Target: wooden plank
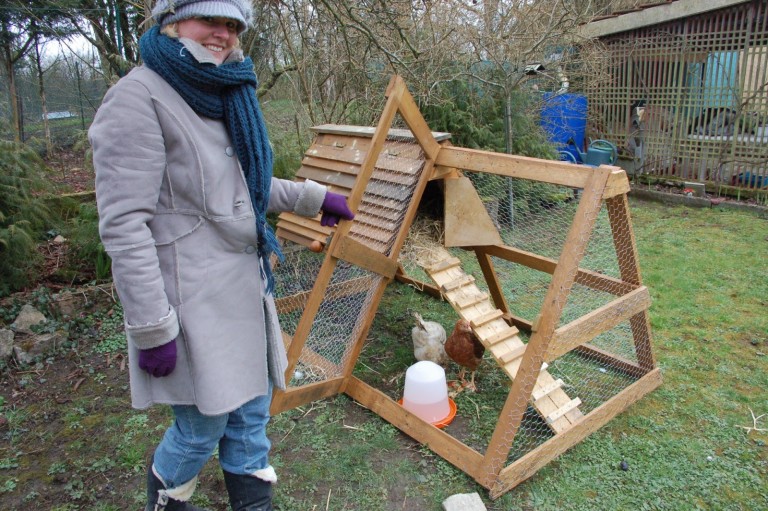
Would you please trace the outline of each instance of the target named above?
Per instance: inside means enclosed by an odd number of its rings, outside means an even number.
[[[485,301],[489,299],[489,295],[483,292],[479,292],[481,293],[462,294],[455,298],[455,303],[458,308],[463,309],[477,304]]]
[[[382,228],[386,230],[395,231],[399,228],[400,224],[390,219],[364,212],[358,211],[354,218],[354,222],[364,225]]]
[[[499,342],[516,337],[519,333],[518,329],[514,327],[510,327],[494,335],[487,338],[483,339],[484,344],[489,347],[494,345]]]
[[[304,177],[302,174],[305,167],[329,171],[330,172],[347,174],[356,177],[359,172],[359,165],[346,163],[341,161],[311,156],[305,156],[302,160],[302,166],[297,170],[296,177]]]
[[[351,377],[345,391],[353,399],[420,443],[426,445],[434,452],[472,477],[477,477],[476,468],[483,456],[442,430],[435,427],[410,412],[381,392],[355,377]]]
[[[461,260],[455,257],[444,259],[436,263],[425,268],[428,273],[435,273],[459,266],[461,265]]]
[[[649,308],[651,301],[647,287],[643,286],[617,299],[555,330],[554,337],[544,359],[551,362],[580,345],[593,339],[599,334],[608,331],[639,313]]]
[[[475,253],[482,272],[495,306],[509,315],[510,311],[506,299],[490,256],[481,250],[475,248]]]
[[[571,163],[533,158],[450,146],[452,147],[442,147],[435,161],[436,165],[440,165],[467,170],[525,179],[536,182],[541,182],[577,188],[585,188],[592,178],[597,169],[584,165],[575,165]],[[623,174],[626,180],[626,172],[618,167],[602,166],[610,169],[610,173]],[[627,180],[627,193],[629,188]]]
[[[502,354],[497,357],[500,362],[504,365],[506,365],[515,360],[523,356],[526,349],[526,345],[522,345],[513,350],[508,351]]]
[[[662,382],[662,377],[659,369],[655,369],[608,400],[577,421],[567,430],[548,440],[512,463],[499,472],[497,477],[491,477],[475,480],[480,484],[491,490],[490,495],[494,500],[535,474],[538,470],[600,428],[644,396],[658,387]]]
[[[568,293],[574,282],[580,260],[585,250],[602,204],[602,192],[610,172],[603,167],[598,167],[596,172],[591,174],[591,179],[585,186],[571,226],[565,240],[564,247],[543,303],[545,303],[534,325],[531,337],[504,407],[487,449],[488,456],[484,459],[482,470],[487,474],[496,474],[501,470],[511,448],[511,441],[518,429],[533,389],[537,382],[542,366],[536,362],[542,360],[549,347],[557,323],[568,298]],[[552,397],[559,396],[555,392]]]
[[[298,225],[329,236],[334,230],[334,228],[323,226],[321,225],[319,220],[320,216],[310,218],[301,216],[288,212],[284,212],[279,215],[278,220],[278,226],[283,221],[289,222],[292,224]]]
[[[616,252],[619,256],[619,266],[622,280],[630,282],[638,286],[642,284],[639,267],[639,258],[629,210],[629,204],[626,195],[622,195],[610,199],[606,201],[609,220],[611,226]],[[640,365],[647,370],[654,368],[656,364],[652,348],[650,322],[648,311],[646,310],[632,317],[630,321],[636,351]]]
[[[402,78],[397,76],[393,79],[398,82],[403,90],[398,109],[400,114],[410,129],[419,144],[426,154],[428,159],[435,161],[442,147],[436,141],[432,135],[432,133],[421,114],[418,107],[413,98],[405,86]],[[391,83],[390,87],[397,87],[396,83]]]
[[[550,414],[546,417],[546,423],[551,424],[579,406],[581,404],[581,400],[579,398],[575,398],[554,412]]]
[[[397,261],[393,260],[349,237],[345,237],[339,243],[335,245],[333,256],[346,261],[359,267],[383,276],[389,279],[393,278],[398,267]]]
[[[313,131],[319,133],[335,133],[354,136],[372,137],[374,131],[374,127],[368,127],[347,125],[326,124],[309,128]],[[409,130],[401,129],[391,128],[388,133],[389,138],[395,137],[399,139],[409,139],[414,140],[413,134]],[[432,137],[439,141],[450,139],[451,134],[446,132],[432,132]]]
[[[470,275],[465,275],[461,277],[452,281],[446,283],[441,286],[441,290],[444,292],[449,292],[458,289],[458,288],[472,284],[475,282],[475,278]]]
[[[509,246],[486,246],[482,247],[474,247],[475,251],[490,256],[498,257],[507,261],[514,262],[544,273],[553,274],[557,267],[557,261],[534,253],[528,252]],[[589,270],[579,269],[576,277],[575,282],[593,289],[617,295],[622,295],[636,289],[637,285]]]
[[[278,389],[274,389],[270,412],[271,415],[276,415],[282,412],[293,409],[304,404],[326,398],[338,395],[343,382],[343,377],[330,380],[310,384],[300,387],[292,387],[284,391]]]
[[[373,226],[356,224],[351,227],[350,232],[357,235],[363,236],[370,239],[378,241],[385,244],[389,243],[394,235],[393,231],[383,229]]]
[[[317,241],[323,244],[327,241],[325,237],[308,238],[295,233],[295,232],[282,229],[279,226],[276,231],[276,237],[293,242],[306,247],[309,247],[313,241]]]
[[[564,383],[562,379],[558,379],[544,386],[539,386],[534,388],[531,396],[533,401],[537,401],[545,396],[549,394],[553,391],[562,387]]]
[[[492,321],[500,318],[503,316],[503,312],[497,309],[492,311],[475,318],[471,322],[472,328],[478,328]]]
[[[351,190],[355,183],[356,177],[338,172],[330,172],[326,170],[306,166],[302,166],[296,176],[302,178],[311,180],[324,185],[331,185],[335,187]]]
[[[284,219],[278,223],[278,228],[294,233],[305,238],[318,240],[325,242],[329,234],[312,228],[312,226],[306,227],[303,225],[293,223],[287,219]],[[319,221],[316,226],[320,227]]]

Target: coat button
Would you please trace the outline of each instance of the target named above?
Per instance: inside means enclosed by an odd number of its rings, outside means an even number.
[[[245,252],[248,254],[251,254],[257,251],[256,247],[252,245],[250,245],[245,248]]]
[[[225,154],[230,157],[231,157],[234,155],[234,151],[233,147],[229,146],[225,148]]]

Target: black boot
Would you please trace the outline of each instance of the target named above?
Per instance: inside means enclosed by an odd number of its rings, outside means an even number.
[[[265,481],[254,476],[233,474],[224,470],[224,477],[227,490],[229,495],[231,507],[233,511],[272,511],[272,483]]]
[[[152,467],[152,462],[150,462],[147,479],[147,504],[144,511],[208,511],[204,509],[193,505],[183,500],[177,500],[168,495],[165,485],[155,474]],[[190,485],[194,490],[195,481],[191,481],[182,486]]]

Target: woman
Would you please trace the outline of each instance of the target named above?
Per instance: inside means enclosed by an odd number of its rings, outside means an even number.
[[[144,65],[133,70],[108,91],[89,132],[93,149],[102,242],[112,259],[114,281],[124,309],[129,354],[132,404],[142,409],[154,404],[171,404],[175,419],[157,448],[148,470],[147,509],[198,510],[189,503],[199,472],[217,446],[233,510],[271,510],[272,485],[277,477],[268,461],[269,441],[266,434],[272,385],[285,389],[284,374],[287,364],[272,293],[273,280],[268,257],[280,251],[265,216],[268,211],[291,211],[311,218],[323,211],[322,223],[329,226],[353,217],[344,198],[311,181],[298,183],[272,178],[272,155],[263,119],[255,94],[256,81],[252,61],[239,51],[238,37],[251,22],[252,6],[247,0],[160,0],[151,12],[157,24],[141,38],[140,45]]]

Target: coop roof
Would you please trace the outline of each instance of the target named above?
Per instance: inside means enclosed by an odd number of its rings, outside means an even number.
[[[586,38],[598,38],[618,33],[655,25],[689,17],[749,2],[751,0],[675,0],[642,5],[635,9],[616,12],[608,16],[597,19],[580,27],[579,36]]]

